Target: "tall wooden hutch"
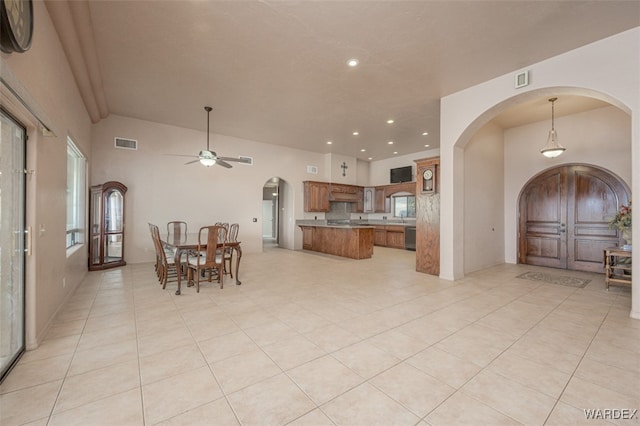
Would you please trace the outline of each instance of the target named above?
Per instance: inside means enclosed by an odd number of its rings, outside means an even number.
[[[125,195],[127,188],[124,184],[114,181],[110,181],[103,184],[92,186],[90,190],[90,210],[89,214],[90,220],[89,258],[88,263],[89,270],[99,270],[127,265],[124,259],[125,225],[124,215],[125,207]]]

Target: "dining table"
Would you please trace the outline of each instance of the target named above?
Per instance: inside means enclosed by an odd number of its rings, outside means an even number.
[[[161,239],[163,246],[174,251],[174,260],[178,270],[177,277],[177,289],[175,295],[181,295],[181,281],[182,275],[180,266],[183,254],[188,256],[189,251],[206,250],[206,244],[199,245],[199,235],[196,231],[195,233],[187,233],[179,235],[170,235]],[[216,246],[220,248],[224,247],[229,248],[236,254],[235,271],[235,281],[236,285],[241,285],[239,278],[239,266],[242,255],[241,243],[239,241],[220,243]]]

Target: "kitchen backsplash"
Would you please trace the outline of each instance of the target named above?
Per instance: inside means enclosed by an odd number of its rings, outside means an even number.
[[[325,213],[325,218],[328,220],[345,220],[343,219],[349,220],[351,217],[352,203],[344,202],[330,202],[330,211]]]

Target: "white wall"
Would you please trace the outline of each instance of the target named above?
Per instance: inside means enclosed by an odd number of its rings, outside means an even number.
[[[528,181],[542,171],[561,164],[576,163],[592,164],[606,169],[620,177],[631,187],[631,120],[629,115],[615,107],[611,106],[555,119],[555,128],[558,133],[558,141],[567,149],[561,156],[551,159],[541,156],[539,151],[545,143],[550,126],[550,120],[505,130],[505,189],[504,193],[505,241],[505,262],[510,263],[517,263],[517,211],[520,192]]]
[[[464,272],[467,273],[498,264],[504,263],[504,184],[505,180],[504,167],[504,154],[503,129],[493,124],[489,123],[477,132],[467,145],[464,154]]]
[[[91,122],[84,106],[66,58],[44,3],[33,2],[35,23],[32,47],[25,53],[0,54],[0,74],[55,133],[55,137],[44,137],[38,132],[36,120],[2,84],[2,106],[19,119],[27,128],[27,168],[36,172],[27,178],[27,225],[33,228],[33,254],[26,259],[26,348],[33,348],[41,341],[57,311],[70,296],[87,272],[87,245],[81,245],[69,253],[65,250],[66,234],[66,141],[69,134],[85,156],[91,160]]]
[[[112,115],[93,126],[93,140],[94,158],[91,177],[92,185],[111,180],[121,181],[129,188],[126,197],[126,261],[132,263],[152,261],[154,254],[147,223],[153,222],[162,228],[169,220],[183,220],[188,223],[190,231],[196,231],[199,227],[219,221],[240,224],[239,238],[242,242],[244,252],[258,252],[262,250],[262,194],[264,183],[275,175],[286,182],[282,215],[284,228],[281,232],[281,246],[292,249],[301,247],[301,232],[295,228],[295,219],[306,217],[303,211],[303,180],[314,180],[323,173],[324,155],[215,134],[210,139],[211,147],[220,155],[234,157],[239,155],[254,157],[254,166],[235,164],[232,169],[215,166],[207,168],[198,163],[183,165],[191,158],[172,156],[166,154],[195,155],[206,146],[206,133],[178,127]],[[117,136],[138,140],[138,151],[115,149],[113,140]],[[321,169],[319,175],[306,174],[306,165],[318,165]]]
[[[631,116],[631,141],[632,175],[631,188],[640,187],[640,172],[636,169],[640,162],[640,26],[633,29],[532,65],[526,68],[531,74],[530,85],[520,89],[514,89],[514,76],[519,70],[445,97],[441,101],[441,220],[441,277],[445,279],[458,279],[464,276],[464,263],[456,257],[464,245],[463,229],[456,225],[465,219],[461,207],[464,201],[464,183],[459,177],[464,167],[464,157],[461,152],[473,134],[491,119],[512,105],[543,96],[570,94],[589,96],[606,101],[620,108]],[[640,291],[633,291],[631,317],[640,318]],[[634,264],[640,264],[640,250],[634,256]],[[640,212],[633,210],[634,221],[640,221]],[[640,228],[634,227],[634,238],[640,238]]]
[[[432,149],[411,154],[396,156],[386,159],[370,162],[370,173],[368,186],[377,186],[390,184],[390,169],[399,167],[412,166],[412,177],[414,181],[416,178],[416,167],[415,160],[431,157],[437,157],[439,154],[439,149]]]

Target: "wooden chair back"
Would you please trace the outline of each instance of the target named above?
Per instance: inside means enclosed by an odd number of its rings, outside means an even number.
[[[198,252],[205,253],[204,260],[201,255],[199,258],[198,264],[200,268],[216,268],[222,265],[222,254],[225,250],[226,236],[226,229],[220,226],[214,226],[207,226],[200,228],[198,240]],[[206,244],[206,250],[203,248]]]
[[[236,242],[238,241],[239,225],[238,223],[232,223],[229,228],[227,241],[230,242]]]
[[[187,233],[187,223],[183,221],[171,221],[167,223],[167,238],[170,242],[172,239],[177,242],[181,241],[181,239],[185,237]]]

